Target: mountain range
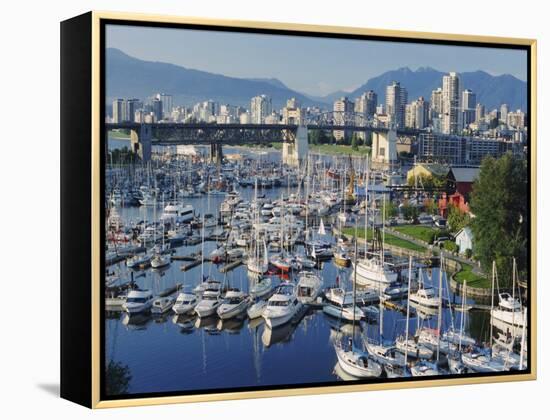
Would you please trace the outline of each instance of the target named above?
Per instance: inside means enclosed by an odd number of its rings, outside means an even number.
[[[441,86],[444,72],[427,67],[422,67],[414,71],[406,67],[385,72],[378,76],[372,78],[352,92],[338,91],[322,97],[303,94],[288,87],[281,81],[275,78],[236,78],[189,68],[167,63],[141,60],[130,56],[115,48],[108,48],[106,52],[106,98],[109,106],[114,98],[122,97],[126,98],[135,97],[144,99],[158,92],[172,93],[174,100],[174,104],[189,105],[209,99],[220,102],[249,107],[251,97],[261,94],[271,96],[274,108],[281,108],[289,98],[295,97],[305,106],[319,106],[330,108],[334,100],[342,96],[354,99],[366,91],[372,89],[378,94],[378,103],[384,103],[386,86],[393,81],[399,81],[408,91],[409,102],[421,96],[429,100],[431,91]],[[510,111],[521,108],[525,111],[527,102],[527,83],[509,75],[494,76],[481,70],[477,71],[460,73],[463,87],[470,89],[476,93],[478,102],[482,103],[490,110],[504,103],[508,103]]]

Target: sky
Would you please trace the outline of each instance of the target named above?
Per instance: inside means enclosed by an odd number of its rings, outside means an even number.
[[[241,78],[277,78],[292,89],[311,95],[322,96],[339,90],[351,91],[363,84],[369,79],[389,70],[408,67],[413,70],[428,66],[444,72],[452,71],[461,72],[483,70],[493,75],[510,74],[525,81],[527,77],[527,55],[525,51],[505,49],[418,44],[360,40],[352,40],[211,31],[114,25],[108,25],[106,31],[106,46],[120,49],[128,55],[144,60],[171,63],[189,68]]]

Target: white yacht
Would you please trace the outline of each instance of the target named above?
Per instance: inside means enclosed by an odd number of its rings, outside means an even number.
[[[137,254],[130,258],[126,260],[126,263],[127,267],[132,268],[139,268],[140,266],[149,264],[151,260],[151,256],[147,253],[142,253],[144,254]]]
[[[194,216],[194,210],[192,205],[167,204],[164,209],[163,213],[160,218],[161,221],[168,222],[188,222],[192,220]]]
[[[248,296],[243,292],[238,289],[228,289],[221,303],[216,312],[221,319],[229,319],[239,315],[245,312],[250,302]]]
[[[262,316],[269,328],[274,328],[285,324],[290,321],[302,306],[301,302],[297,299],[296,289],[294,284],[288,282],[284,282],[278,286],[274,293],[268,301],[267,306],[263,312]]]
[[[163,255],[160,253],[156,253],[153,257],[150,262],[152,268],[156,269],[165,267],[171,264],[171,257],[168,255]]]
[[[201,318],[210,316],[215,314],[217,309],[221,303],[221,283],[217,281],[213,280],[209,280],[204,283],[204,289],[201,300],[197,304],[194,309],[195,313]]]
[[[301,271],[298,276],[297,290],[298,300],[304,304],[309,304],[314,302],[320,294],[322,290],[322,281],[319,275],[306,271]]]
[[[152,292],[149,290],[133,290],[128,293],[127,299],[122,306],[124,311],[130,314],[135,314],[143,312],[150,310],[154,300]]]
[[[151,312],[157,314],[162,314],[166,312],[170,311],[175,302],[175,298],[171,296],[165,296],[167,297],[162,297],[156,298],[153,302],[151,309]]]
[[[415,293],[411,293],[409,297],[410,301],[415,304],[430,308],[439,308],[440,304],[440,300],[438,296],[435,291],[435,289],[430,287],[431,288],[421,288]]]
[[[527,326],[527,319],[520,301],[518,299],[514,298],[508,293],[499,293],[499,302],[498,307],[492,309],[492,318],[516,327],[520,327]]]
[[[183,292],[178,294],[176,301],[173,306],[172,309],[176,314],[181,315],[191,313],[194,309],[198,302],[198,299],[195,294],[187,293]]]
[[[388,263],[381,263],[380,257],[375,256],[373,257],[360,260],[356,263],[352,263],[353,269],[354,271],[352,275],[357,275],[357,284],[368,286],[376,285],[387,286],[397,281],[398,273],[393,271]]]
[[[325,294],[328,302],[323,308],[323,312],[330,316],[349,321],[359,321],[365,316],[361,309],[353,304],[353,291],[346,292],[341,288],[330,288]]]

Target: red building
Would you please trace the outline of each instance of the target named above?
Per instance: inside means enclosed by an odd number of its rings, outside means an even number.
[[[479,167],[469,167],[467,168],[451,168],[447,175],[448,191],[454,191],[454,193],[450,195],[444,193],[438,204],[439,212],[441,216],[446,218],[448,214],[448,208],[452,205],[459,209],[463,213],[470,211],[468,203],[469,201],[469,196],[473,188],[473,184],[479,173]]]

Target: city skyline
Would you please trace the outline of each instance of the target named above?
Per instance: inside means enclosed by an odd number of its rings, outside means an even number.
[[[424,44],[289,36],[178,29],[119,26],[107,25],[106,48],[117,48],[129,55],[144,60],[170,63],[188,68],[241,78],[276,78],[292,89],[313,96],[324,96],[339,91],[352,91],[370,79],[386,71],[406,67],[415,70],[422,67],[430,67],[443,72],[455,71],[459,73],[481,70],[493,75],[509,74],[524,82],[527,78],[527,53],[521,50],[450,46]],[[254,57],[254,60],[236,60],[235,57]],[[335,67],[326,63],[349,63]]]

